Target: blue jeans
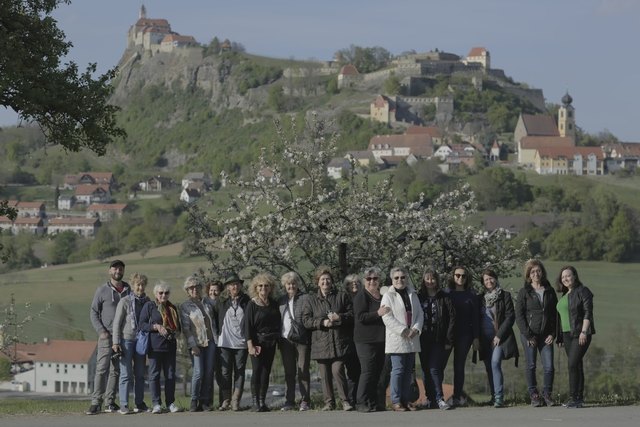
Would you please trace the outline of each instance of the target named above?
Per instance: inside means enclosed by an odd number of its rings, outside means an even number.
[[[525,359],[525,369],[528,391],[530,395],[538,391],[537,384],[536,375],[537,355],[540,354],[544,371],[543,380],[543,392],[551,394],[553,389],[554,373],[554,367],[553,360],[554,354],[553,343],[548,345],[544,343],[545,337],[541,335],[536,337],[536,346],[530,346],[526,337],[521,334],[521,340],[524,351]]]
[[[420,358],[423,377],[423,381],[426,395],[430,402],[436,402],[443,399],[443,391],[442,387],[445,356],[446,352],[443,343],[435,342],[434,333],[424,331],[421,335],[421,347]]]
[[[174,348],[166,352],[157,352],[151,349],[148,354],[149,368],[149,379],[152,401],[153,405],[162,405],[161,392],[161,382],[160,380],[161,372],[164,376],[164,381],[165,403],[167,407],[175,401],[176,367],[176,349]]]
[[[503,399],[504,395],[504,385],[503,374],[501,365],[504,358],[504,353],[502,347],[500,346],[493,347],[492,343],[494,336],[489,337],[483,336],[481,339],[485,341],[485,348],[493,348],[492,352],[484,357],[484,362],[490,387],[492,397],[499,399]]]
[[[192,368],[191,397],[191,401],[199,401],[206,404],[212,403],[213,392],[214,368],[216,348],[214,341],[210,340],[207,347],[198,347],[201,353],[197,356],[191,355]]]
[[[396,353],[390,355],[392,366],[390,384],[390,390],[391,400],[393,404],[408,404],[411,382],[411,378],[415,363],[415,353]]]
[[[132,381],[134,385],[134,402],[136,406],[144,404],[144,390],[145,384],[144,379],[144,375],[146,360],[146,355],[138,355],[135,351],[136,340],[128,340],[124,339],[120,342],[122,353],[120,359],[119,397],[120,401],[120,406],[124,407],[128,405],[129,397]]]

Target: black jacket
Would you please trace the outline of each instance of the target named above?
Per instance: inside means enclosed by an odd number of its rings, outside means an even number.
[[[571,328],[571,332],[572,336],[577,338],[582,331],[583,320],[587,319],[591,322],[587,331],[586,330],[587,335],[593,335],[596,333],[594,325],[593,312],[593,294],[586,286],[582,285],[575,288],[569,293],[567,294],[568,300],[569,315]],[[559,343],[563,342],[562,335],[560,332],[557,339]]]
[[[496,321],[494,324],[495,334],[500,340],[500,346],[503,350],[505,360],[515,357],[517,366],[519,355],[517,343],[513,330],[513,326],[515,322],[515,313],[513,301],[510,292],[503,290],[495,303],[496,313]],[[487,358],[491,359],[493,348],[487,346],[486,340],[480,340],[480,360]],[[481,311],[485,309],[485,303],[484,294],[480,294],[480,299]]]
[[[381,317],[377,312],[380,307],[381,300],[376,300],[367,290],[360,290],[353,298],[354,324],[353,332],[354,342],[361,343],[385,343],[385,326]]]
[[[526,283],[523,288],[519,291],[515,307],[516,315],[516,322],[520,331],[528,340],[538,336],[546,337],[550,335],[556,338],[557,316],[556,306],[558,301],[554,290],[548,285],[544,286],[543,301],[542,305],[535,291],[531,285]]]
[[[454,339],[454,334],[456,318],[456,312],[454,307],[448,294],[442,290],[438,290],[435,296],[436,300],[439,321],[437,323],[435,331],[428,331],[424,328],[428,328],[426,316],[423,325],[423,334],[421,334],[421,338],[426,338],[429,333],[435,333],[435,342],[447,345],[453,345]],[[421,307],[424,311],[422,305],[428,298],[427,293],[421,289],[418,295]]]
[[[302,319],[304,326],[312,332],[311,358],[315,360],[324,359],[334,359],[346,356],[352,342],[353,316],[352,302],[349,296],[343,292],[339,292],[334,289],[325,298],[320,291],[313,295],[309,295],[303,309]],[[341,321],[328,328],[323,325],[324,320],[328,318],[327,314],[331,311],[340,315]]]

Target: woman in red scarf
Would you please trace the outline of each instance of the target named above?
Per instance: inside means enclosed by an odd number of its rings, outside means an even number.
[[[149,380],[153,406],[152,413],[159,414],[163,412],[160,388],[160,373],[164,374],[165,382],[165,402],[167,410],[173,413],[183,411],[175,403],[176,353],[177,348],[176,335],[180,330],[179,318],[177,308],[169,301],[170,287],[165,282],[159,281],[154,287],[153,292],[156,299],[145,303],[140,316],[139,324],[140,330],[149,332],[150,349],[148,353],[149,369]]]

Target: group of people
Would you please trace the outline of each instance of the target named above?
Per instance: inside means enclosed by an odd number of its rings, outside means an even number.
[[[568,360],[569,384],[568,408],[582,407],[584,398],[584,374],[582,361],[595,331],[593,319],[593,294],[582,284],[574,267],[562,267],[556,282],[557,298],[541,261],[529,260],[524,267],[525,282],[514,301],[510,293],[501,287],[496,273],[488,268],[480,274],[481,293],[473,289],[471,271],[460,265],[452,269],[447,285],[442,287],[439,274],[433,269],[425,270],[417,290],[405,268],[391,268],[388,287],[382,271],[375,267],[365,269],[361,275],[348,275],[339,289],[329,267],[318,267],[313,280],[317,289],[304,294],[302,278],[293,271],[280,277],[281,297],[275,297],[279,279],[263,271],[251,279],[246,295],[241,277],[233,273],[222,282],[205,283],[193,275],[184,280],[185,299],[178,307],[170,302],[170,285],[160,280],[154,286],[151,298],[146,295],[147,277],[137,273],[131,275],[131,285],[123,281],[125,264],[118,259],[110,263],[109,280],[97,289],[91,308],[91,321],[98,334],[97,362],[92,402],[87,414],[96,414],[102,411],[126,414],[134,412],[181,412],[175,400],[177,336],[183,334],[192,363],[190,411],[240,410],[248,356],[252,366],[251,384],[252,410],[259,412],[270,411],[266,401],[269,379],[276,353],[280,349],[286,388],[283,410],[310,410],[310,360],[316,360],[324,399],[323,411],[336,409],[336,389],[344,411],[374,412],[386,409],[386,389],[390,387],[391,409],[398,412],[413,411],[421,407],[448,408],[465,405],[464,381],[467,356],[472,349],[485,364],[493,406],[504,407],[503,360],[520,357],[513,325],[518,326],[526,363],[525,373],[532,406],[553,406],[553,344],[564,346]],[[444,369],[453,352],[453,395],[446,400],[443,390]],[[427,401],[419,405],[415,368],[418,352]],[[539,354],[544,371],[542,394],[538,387],[535,372]],[[147,365],[152,407],[144,403],[144,376]],[[218,402],[214,403],[214,381],[220,390]],[[134,407],[129,406],[130,388],[134,391]],[[164,379],[164,405],[161,393],[161,375]],[[296,403],[296,383],[301,397]]]

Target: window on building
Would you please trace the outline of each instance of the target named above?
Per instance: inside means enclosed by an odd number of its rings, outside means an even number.
[[[56,368],[56,373],[59,373],[60,372],[59,368]]]
[[[76,367],[75,363],[74,365],[73,363],[72,368],[75,369]]]
[[[50,364],[49,362],[48,367],[51,368],[52,366],[51,362]]]
[[[42,380],[42,386],[45,387],[47,386],[47,380]]]
[[[40,367],[43,367],[45,365],[42,363],[40,363]]]

